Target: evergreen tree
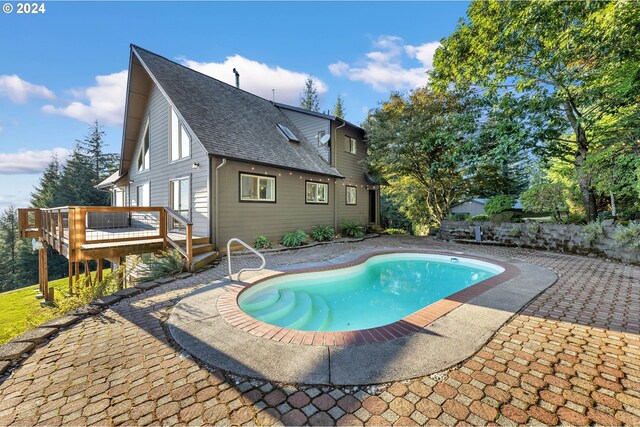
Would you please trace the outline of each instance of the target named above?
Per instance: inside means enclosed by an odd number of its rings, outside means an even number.
[[[305,82],[305,86],[302,94],[300,98],[300,107],[311,111],[318,112],[320,111],[319,98],[317,93],[317,89],[314,81],[311,76],[308,76]]]
[[[38,208],[49,208],[54,206],[53,202],[58,190],[60,175],[60,165],[57,156],[54,155],[44,172],[39,181],[39,185],[34,188],[34,192],[31,193],[31,206]]]
[[[332,114],[336,117],[343,119],[345,118],[345,112],[344,107],[343,100],[340,94],[338,94],[337,98]]]
[[[18,244],[17,210],[13,205],[9,205],[0,216],[0,265],[3,274],[0,277],[0,285],[4,290],[13,289],[15,279],[17,275],[17,242]]]
[[[93,173],[93,180],[97,183],[109,176],[118,166],[118,155],[111,153],[104,153],[104,137],[105,133],[99,123],[96,121],[89,127],[89,131],[83,140],[77,140],[80,151],[86,158],[87,163],[91,164],[91,168]]]

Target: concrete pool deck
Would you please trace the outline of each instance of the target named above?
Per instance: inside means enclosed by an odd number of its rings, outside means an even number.
[[[428,251],[431,253],[471,257],[512,267],[502,283],[486,286],[480,294],[462,302],[446,299],[442,304],[450,306],[444,314],[412,333],[384,342],[337,345],[303,345],[274,341],[243,330],[231,324],[218,310],[220,299],[235,299],[238,293],[246,285],[227,281],[218,281],[195,291],[177,303],[167,323],[173,339],[191,355],[210,366],[243,376],[285,383],[347,385],[363,385],[410,379],[443,371],[471,357],[513,316],[540,293],[557,281],[557,275],[548,269],[517,260],[513,260],[472,253]],[[385,253],[381,251],[353,251],[325,261],[292,265],[264,272],[247,280],[248,284],[285,272],[340,266],[362,259],[363,255]],[[417,247],[415,252],[425,252]]]

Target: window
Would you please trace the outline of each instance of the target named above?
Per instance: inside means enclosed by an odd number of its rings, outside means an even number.
[[[136,187],[136,198],[137,206],[146,207],[150,206],[150,196],[149,183],[145,183]]]
[[[357,146],[356,139],[348,136],[345,145],[345,151],[350,153],[352,154],[356,154],[357,152]]]
[[[138,157],[138,171],[144,171],[149,169],[149,124],[147,120],[141,148]]]
[[[346,204],[349,205],[356,205],[357,203],[357,187],[355,186],[346,186]]]
[[[240,201],[263,202],[276,202],[276,184],[275,177],[245,174],[241,173],[240,176]]]
[[[171,129],[170,152],[170,160],[174,161],[190,157],[190,151],[191,139],[186,129],[180,122],[175,110],[171,109]]]
[[[277,124],[278,129],[279,129],[290,142],[300,142],[299,138],[287,127],[281,124]]]
[[[306,181],[306,203],[324,204],[328,204],[328,184],[323,183],[319,183]]]
[[[180,215],[187,219],[190,219],[190,201],[191,197],[190,192],[190,177],[185,177],[170,181],[170,207]],[[172,229],[180,228],[182,223],[175,221],[172,225]]]

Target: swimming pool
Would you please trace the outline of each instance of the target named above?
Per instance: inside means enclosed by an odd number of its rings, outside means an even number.
[[[318,272],[287,274],[259,282],[241,292],[238,298],[238,305],[245,313],[265,323],[285,328],[306,331],[326,331],[331,332],[361,330],[390,324],[450,295],[503,272],[505,268],[491,263],[473,259],[446,255],[414,253],[398,253],[372,256],[359,265]]]

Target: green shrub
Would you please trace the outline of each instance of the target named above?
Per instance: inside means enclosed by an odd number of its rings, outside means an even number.
[[[561,223],[568,224],[580,225],[584,225],[587,223],[586,216],[587,215],[582,214],[574,213],[569,215],[561,221],[563,222]]]
[[[259,235],[254,241],[254,247],[258,249],[272,249],[274,245],[273,246],[273,242],[263,235]]]
[[[488,215],[484,214],[480,214],[471,217],[466,220],[471,221],[487,221],[491,218]]]
[[[604,230],[601,221],[594,221],[590,222],[583,227],[581,232],[583,240],[586,244],[590,245],[596,241],[600,236],[604,235]]]
[[[341,223],[342,232],[345,236],[353,238],[360,238],[364,236],[365,231],[364,227],[360,225],[357,221],[350,220],[346,220]]]
[[[618,226],[615,233],[614,238],[618,245],[628,247],[635,251],[640,251],[640,223],[636,222],[630,222],[626,227],[622,226]]]
[[[55,303],[57,314],[61,315],[70,311],[87,305],[93,301],[101,297],[112,294],[118,290],[118,277],[125,272],[125,266],[121,265],[116,272],[109,274],[103,274],[103,280],[99,284],[94,276],[90,286],[86,275],[81,275],[79,281],[74,283],[74,295],[66,297],[61,293],[56,293],[55,298]]]
[[[512,208],[515,201],[515,197],[509,195],[501,194],[493,197],[488,200],[485,205],[485,210],[488,215],[493,216],[499,214]]]
[[[150,257],[144,261],[148,268],[148,273],[139,279],[140,282],[145,282],[154,280],[159,278],[177,274],[184,271],[185,267],[182,255],[176,249],[166,251],[162,251],[160,257]]]
[[[318,225],[312,227],[311,237],[315,240],[319,242],[332,240],[335,236],[335,232],[331,227],[324,225]]]
[[[389,228],[385,230],[386,235],[387,234],[393,235],[396,234],[407,234],[407,231],[402,229],[393,228]]]
[[[297,231],[286,233],[284,234],[281,240],[282,245],[289,247],[295,247],[300,246],[308,241],[309,237],[304,231],[300,230],[295,230]]]
[[[520,213],[512,211],[504,211],[492,216],[491,220],[496,223],[513,222],[515,223],[522,222],[522,216]]]
[[[446,220],[453,221],[463,221],[467,219],[470,215],[467,213],[449,213],[446,218]]]
[[[541,227],[539,223],[535,221],[530,221],[532,222],[527,222],[525,226],[529,234],[533,235],[533,236],[537,235],[540,231]]]
[[[522,233],[522,229],[517,225],[513,225],[509,231],[508,230],[508,235],[512,237],[520,237]]]
[[[525,211],[536,213],[551,213],[557,222],[561,222],[561,213],[568,211],[567,197],[567,190],[562,184],[545,181],[541,181],[534,184],[527,190],[520,195],[520,200]]]

